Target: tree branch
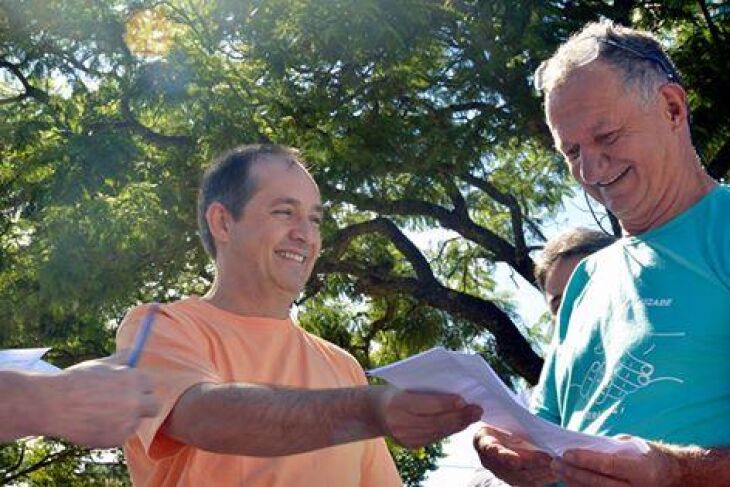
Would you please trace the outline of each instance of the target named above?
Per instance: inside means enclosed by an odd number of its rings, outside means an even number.
[[[715,155],[712,161],[707,164],[707,171],[710,176],[717,180],[719,180],[727,176],[730,171],[730,140],[727,140]]]
[[[515,247],[511,243],[495,233],[477,224],[466,215],[462,215],[438,205],[420,200],[409,199],[393,200],[381,200],[329,187],[322,187],[324,193],[334,198],[353,204],[362,210],[374,211],[383,214],[409,216],[427,216],[436,220],[445,228],[455,231],[465,238],[479,245],[492,254],[495,260],[508,263],[529,282],[534,283],[534,262],[527,256],[522,259],[517,259]]]
[[[446,191],[454,206],[454,213],[462,217],[468,218],[468,211],[466,201],[452,178],[446,175],[443,182]]]
[[[527,247],[524,234],[523,223],[523,213],[518,201],[513,195],[501,191],[489,181],[485,179],[478,178],[468,173],[459,176],[460,178],[483,191],[497,202],[507,207],[510,213],[511,219],[511,224],[515,241],[515,250],[518,259],[523,259],[526,255],[526,251]]]
[[[372,220],[352,225],[338,232],[333,238],[328,240],[326,245],[332,248],[331,259],[339,259],[354,238],[368,233],[379,233],[389,239],[412,266],[419,280],[429,283],[434,283],[438,282],[432,271],[430,264],[418,248],[401,231],[390,219],[379,217]]]
[[[49,99],[48,94],[41,90],[31,85],[29,81],[20,69],[20,65],[12,63],[4,59],[0,59],[0,68],[8,69],[20,82],[23,86],[25,92],[13,97],[1,100],[0,99],[0,104],[4,104],[13,103],[28,98],[33,98],[42,103],[47,103]]]
[[[458,174],[461,179],[475,187],[483,191],[495,201],[508,208],[514,240],[514,263],[510,262],[513,268],[519,273],[529,282],[536,286],[534,275],[534,263],[529,254],[529,249],[526,242],[525,233],[525,220],[535,230],[537,230],[537,234],[544,239],[545,238],[534,223],[525,218],[521,207],[517,199],[514,195],[500,190],[492,183],[486,179],[476,177],[468,173]]]
[[[313,279],[318,275],[334,273],[344,273],[355,277],[357,291],[376,296],[389,297],[395,294],[408,295],[432,307],[446,311],[455,316],[469,321],[482,330],[489,331],[495,337],[498,352],[516,372],[532,383],[536,383],[543,362],[532,349],[526,339],[521,334],[508,315],[492,302],[443,286],[435,277],[428,262],[420,251],[400,230],[393,222],[386,218],[379,217],[372,220],[346,227],[327,240],[326,247],[331,250],[319,259],[313,273]],[[415,277],[399,276],[377,271],[361,263],[341,258],[352,240],[367,233],[379,233],[389,239],[410,263],[414,270]]]
[[[25,458],[26,448],[26,443],[22,441],[20,448],[19,456],[16,462],[11,466],[1,472],[4,478],[8,473],[13,472],[18,469],[22,465]]]
[[[699,5],[711,36],[716,46],[722,46],[722,36],[714,22],[710,14],[705,1],[703,0],[697,0]]]
[[[323,273],[344,273],[355,277],[357,290],[371,295],[387,297],[396,294],[405,294],[433,307],[449,312],[453,316],[470,321],[479,329],[490,332],[494,336],[497,352],[514,371],[532,384],[537,383],[542,365],[542,359],[537,355],[506,313],[492,302],[461,292],[450,289],[436,282],[428,283],[412,277],[385,276],[375,273],[356,262],[345,260],[335,261],[324,258],[317,263],[317,271]]]
[[[130,108],[128,96],[124,96],[121,100],[121,111],[124,121],[111,124],[117,128],[128,129],[155,144],[163,146],[187,146],[193,144],[193,140],[190,136],[178,135],[167,135],[156,132],[145,126],[135,118]]]
[[[68,447],[60,452],[50,454],[45,456],[40,460],[24,469],[16,472],[3,478],[3,483],[9,483],[25,476],[35,471],[45,467],[59,460],[75,455],[77,451],[75,448]]]

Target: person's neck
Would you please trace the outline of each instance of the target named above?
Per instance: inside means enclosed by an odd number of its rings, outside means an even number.
[[[286,297],[273,295],[269,293],[263,293],[259,290],[254,288],[249,289],[238,286],[226,285],[225,281],[217,276],[212,286],[201,299],[218,308],[242,316],[262,317],[278,319],[288,319],[292,300]]]
[[[637,235],[661,226],[682,213],[694,205],[717,185],[716,181],[709,176],[701,165],[696,153],[692,149],[691,153],[685,154],[684,166],[688,169],[683,174],[673,180],[671,187],[667,188],[661,201],[657,203],[652,214],[642,218],[632,219],[619,219],[625,235]]]

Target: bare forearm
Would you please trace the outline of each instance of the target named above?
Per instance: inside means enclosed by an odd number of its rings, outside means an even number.
[[[251,456],[277,456],[294,454],[343,443],[375,437],[383,434],[383,426],[378,423],[376,408],[378,388],[364,386],[342,389],[307,390],[243,384],[199,384],[186,392],[177,403],[165,426],[165,432],[175,439],[208,451]]]
[[[43,416],[41,409],[45,402],[39,395],[41,391],[38,382],[40,376],[21,372],[9,371],[0,371],[0,393],[3,398],[0,402],[0,442],[8,442],[26,436],[44,434],[38,428],[37,419]]]
[[[654,443],[658,448],[669,454],[676,462],[678,478],[674,485],[686,487],[699,487],[709,485],[730,485],[730,448],[712,448],[708,449],[692,446],[679,446]]]

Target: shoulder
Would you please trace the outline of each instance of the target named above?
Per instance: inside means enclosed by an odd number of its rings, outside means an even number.
[[[195,313],[194,301],[190,298],[186,298],[175,302],[164,304],[158,304],[155,311],[154,331],[158,334],[161,330],[165,330],[183,333],[191,331],[195,326],[193,317]],[[153,311],[154,303],[148,303],[134,306],[128,311],[117,330],[117,343],[131,343],[136,334],[138,329],[146,315]]]
[[[726,185],[721,185],[713,191],[709,203],[709,214],[712,221],[710,223],[714,224],[715,227],[724,231],[725,235],[730,235],[730,225],[727,224],[730,219],[730,186]]]
[[[566,332],[570,317],[576,305],[582,300],[584,295],[590,287],[591,280],[604,269],[614,269],[623,251],[623,242],[620,240],[586,257],[577,265],[572,274],[564,291],[562,301],[557,318],[557,330],[558,336],[564,336]]]
[[[297,325],[295,325],[300,331],[304,335],[305,339],[311,347],[320,353],[329,361],[341,367],[356,373],[360,377],[363,373],[362,367],[354,356],[342,348],[330,342],[303,329]]]
[[[726,184],[719,184],[716,190],[718,195],[717,197],[727,202],[730,202],[730,185]]]
[[[618,239],[617,241],[606,247],[597,251],[589,256],[585,257],[576,270],[580,268],[585,275],[589,277],[596,273],[598,269],[605,268],[605,266],[613,262],[623,254],[625,246],[625,243],[624,239]]]
[[[726,185],[721,185],[713,192],[709,212],[709,220],[706,227],[706,241],[703,243],[710,258],[711,266],[723,282],[726,288],[730,291],[730,186]]]

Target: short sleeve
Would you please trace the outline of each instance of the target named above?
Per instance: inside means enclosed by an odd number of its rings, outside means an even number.
[[[136,434],[150,458],[157,460],[176,454],[184,445],[164,435],[160,429],[183,393],[194,385],[202,383],[222,383],[208,352],[207,340],[204,334],[195,323],[185,318],[182,314],[173,312],[169,306],[163,306],[158,309],[152,329],[139,360],[137,367],[147,372],[152,380],[155,395],[160,404],[160,415],[143,421]],[[117,333],[117,350],[132,348],[133,344],[141,322],[150,306],[141,306],[130,311],[123,321]]]
[[[362,476],[360,484],[361,487],[399,487],[403,485],[392,457],[383,438],[372,439],[365,441],[365,450],[362,460]]]

